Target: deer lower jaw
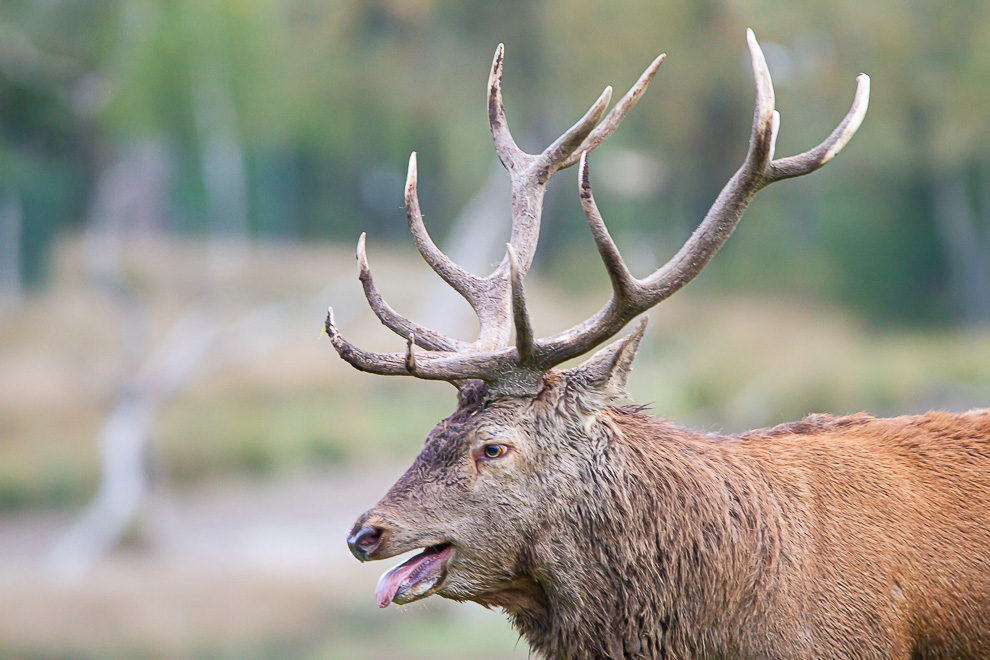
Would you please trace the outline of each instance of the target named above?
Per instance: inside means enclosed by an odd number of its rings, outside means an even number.
[[[453,546],[446,544],[426,548],[420,553],[387,571],[379,578],[376,588],[376,598],[380,608],[385,608],[392,602],[401,605],[429,596],[441,584],[446,576],[446,564]]]

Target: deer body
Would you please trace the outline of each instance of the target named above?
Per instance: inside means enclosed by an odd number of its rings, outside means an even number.
[[[407,217],[416,245],[429,265],[470,303],[479,319],[479,337],[472,344],[439,334],[397,314],[382,298],[372,278],[362,235],[357,254],[365,294],[379,320],[406,340],[405,353],[378,354],[361,350],[340,336],[329,311],[325,329],[339,355],[361,371],[449,381],[458,388],[458,409],[433,429],[416,461],[377,504],[358,518],[347,540],[353,554],[362,561],[384,559],[417,549],[423,551],[383,574],[375,591],[380,607],[434,596],[503,608],[536,652],[551,659],[605,658],[839,660],[987,660],[990,649],[990,411],[892,418],[814,416],[793,424],[730,437],[701,435],[628,407],[616,407],[645,327],[645,316],[633,333],[600,350],[580,366],[560,371],[556,366],[596,348],[696,276],[729,237],[755,193],[771,183],[812,172],[830,161],[856,132],[866,112],[870,79],[861,74],[850,112],[826,140],[803,155],[774,159],[774,146],[780,123],[767,64],[751,30],[748,39],[757,92],[749,152],[693,235],[666,265],[641,280],[629,273],[603,222],[591,191],[587,156],[608,137],[643,93],[664,59],[661,54],[606,116],[611,87],[574,126],[537,156],[520,150],[508,130],[501,96],[502,46],[497,49],[488,86],[489,119],[497,153],[512,179],[512,231],[505,258],[487,278],[467,273],[437,249],[426,231],[418,204],[415,153],[410,159],[406,190]],[[554,172],[578,163],[582,207],[612,284],[613,296],[596,315],[564,332],[542,339],[534,338],[522,282],[535,253],[544,188]]]
[[[863,414],[837,418],[823,416],[739,436],[709,436],[622,406],[588,412],[581,392],[562,379],[553,379],[536,403],[494,399],[483,386],[431,434],[426,448],[407,473],[358,525],[388,525],[393,535],[374,550],[382,556],[443,537],[482,552],[455,558],[472,572],[492,576],[482,589],[452,581],[436,593],[506,609],[520,633],[546,658],[598,658],[961,659],[990,658],[990,411],[876,419]],[[475,464],[469,446],[492,437],[511,438],[517,462],[527,467],[509,486],[490,489],[491,465]],[[521,419],[529,434],[499,427],[508,418]],[[492,518],[492,501],[502,521],[474,530],[477,519]]]
[[[990,658],[990,411],[877,420],[864,415],[836,419],[821,417],[741,437],[708,437],[641,414],[613,408],[603,414],[601,434],[606,438],[559,492],[544,497],[554,507],[547,517],[554,525],[528,554],[545,584],[546,606],[537,616],[514,614],[514,622],[531,644],[551,658],[973,658]]]

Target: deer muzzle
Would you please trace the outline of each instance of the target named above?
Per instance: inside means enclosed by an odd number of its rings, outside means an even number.
[[[381,544],[382,536],[382,529],[373,525],[362,525],[358,523],[348,536],[347,541],[348,546],[352,554],[359,560],[363,562],[375,558],[371,556],[376,551]]]

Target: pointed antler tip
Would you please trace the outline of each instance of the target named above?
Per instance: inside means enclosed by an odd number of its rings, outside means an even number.
[[[865,73],[860,73],[857,77],[857,86],[863,89],[868,93],[870,88],[871,80],[870,76]]]
[[[767,67],[764,53],[753,32],[750,30],[747,36],[747,41],[753,63],[755,69],[758,62],[760,68],[766,69]]]
[[[355,254],[355,257],[359,265],[359,276],[363,278],[370,270],[367,257],[366,248],[366,233],[364,231],[359,238]]]
[[[598,112],[595,113],[598,115],[595,119],[595,123],[601,120],[607,107],[611,100],[613,90],[611,85],[607,85],[601,94],[592,109]]]
[[[493,76],[500,72],[504,55],[504,43],[499,43],[494,53],[492,67],[492,74]]]
[[[762,141],[770,137],[769,133],[772,129],[775,96],[772,79],[764,54],[758,43],[752,30],[747,29],[747,40],[750,52],[751,62],[756,90],[756,96],[751,144],[751,149],[760,144],[767,144]]]
[[[584,198],[591,196],[590,187],[590,171],[588,163],[589,159],[589,151],[582,151],[579,158],[579,187],[580,195]]]
[[[769,71],[764,54],[760,45],[758,42],[752,29],[747,29],[747,43],[749,48],[755,75],[759,78],[761,73],[765,74],[769,79]]]
[[[415,186],[417,181],[417,154],[414,150],[410,155],[407,172],[406,187]]]

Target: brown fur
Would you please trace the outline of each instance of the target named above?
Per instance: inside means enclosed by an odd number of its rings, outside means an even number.
[[[455,546],[445,581],[434,591],[445,597],[502,607],[536,652],[545,658],[715,658],[971,660],[990,658],[990,410],[877,419],[864,414],[835,418],[825,415],[738,436],[701,435],[635,409],[601,405],[602,393],[617,388],[582,369],[551,373],[536,398],[497,397],[477,383],[463,389],[457,412],[435,428],[416,462],[377,506],[362,516],[357,525],[375,524],[385,531],[372,560],[446,541]],[[506,458],[481,463],[472,457],[485,442],[506,442],[514,448]]]

